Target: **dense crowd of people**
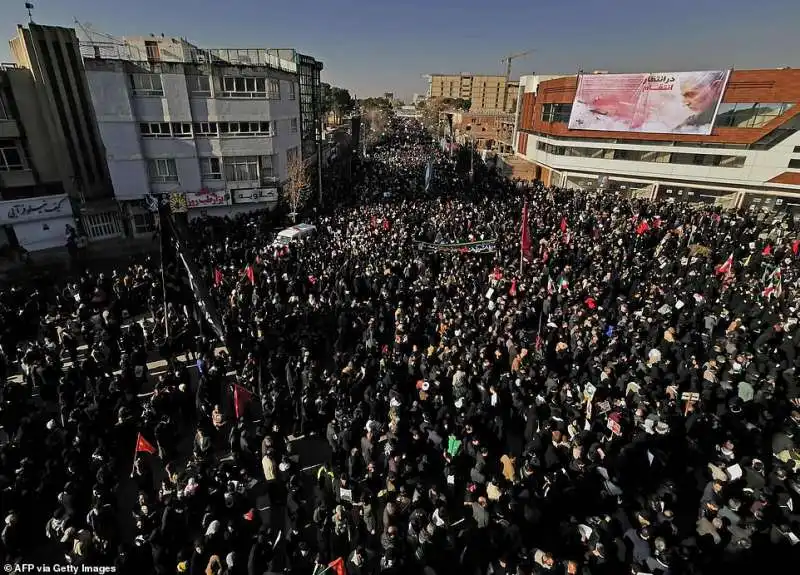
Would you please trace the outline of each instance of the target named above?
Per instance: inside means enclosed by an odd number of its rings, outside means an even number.
[[[789,561],[800,536],[800,388],[797,384],[799,233],[790,214],[728,213],[704,206],[630,200],[612,194],[514,183],[478,164],[471,179],[437,149],[418,123],[394,120],[384,138],[354,170],[353,195],[341,205],[316,214],[317,233],[289,245],[272,243],[275,220],[268,214],[192,221],[188,255],[202,275],[225,337],[221,342],[194,304],[177,260],[162,274],[158,257],[110,274],[86,274],[65,286],[4,287],[0,297],[2,391],[0,475],[4,562],[46,562],[114,566],[117,573],[362,575],[398,573],[579,574],[752,572],[768,561]]]

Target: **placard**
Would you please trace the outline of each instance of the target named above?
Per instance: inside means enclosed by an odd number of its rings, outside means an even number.
[[[198,208],[206,208],[226,205],[230,205],[230,195],[225,191],[203,190],[199,192],[185,192],[186,204],[189,209]]]
[[[72,216],[72,209],[68,197],[63,195],[41,197],[0,202],[0,224],[13,224],[23,222]]]
[[[233,202],[237,204],[246,203],[269,203],[278,201],[278,190],[275,188],[261,188],[257,189],[240,189],[232,191]]]

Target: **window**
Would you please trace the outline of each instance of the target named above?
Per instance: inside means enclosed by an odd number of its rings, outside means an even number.
[[[155,41],[145,41],[146,54],[148,61],[160,61],[160,53],[158,43]]]
[[[789,110],[793,107],[793,103],[722,103],[719,107],[715,124],[716,127],[730,127],[759,128],[765,125]]]
[[[219,133],[233,137],[252,136],[271,136],[275,134],[271,130],[271,122],[222,122],[218,123]]]
[[[140,134],[144,137],[171,137],[170,123],[164,122],[160,123],[153,122],[149,123],[140,123]]]
[[[791,159],[789,162],[788,167],[792,169],[800,169],[800,159]]]
[[[148,169],[150,181],[152,183],[164,183],[177,182],[178,180],[175,159],[154,159],[148,161]]]
[[[154,218],[152,212],[147,212],[143,213],[138,213],[133,215],[134,233],[138,235],[154,232],[155,228]]]
[[[241,156],[239,157],[228,157],[223,159],[224,165],[225,177],[228,182],[250,182],[259,180],[259,161],[257,156]]]
[[[218,128],[216,122],[201,122],[199,123],[194,123],[193,126],[195,135],[202,136],[214,136],[218,135]]]
[[[134,94],[146,96],[163,96],[164,93],[160,75],[158,74],[130,74],[131,82]]]
[[[16,171],[25,170],[26,168],[22,153],[20,148],[14,140],[0,140],[0,171]]]
[[[795,146],[793,150],[793,153],[796,154],[800,154],[800,146]]]
[[[277,178],[276,168],[275,170],[276,156],[274,155],[266,155],[260,157],[259,160],[262,182],[271,181]]]
[[[295,100],[296,98],[296,86],[294,82],[289,82],[288,85],[289,89],[288,98],[290,100]]]
[[[792,104],[774,103],[758,103],[754,109],[754,117],[752,127],[754,128],[758,128],[762,127],[781,115],[792,107]]]
[[[719,156],[719,167],[739,168],[743,167],[745,162],[745,156]]]
[[[275,79],[269,79],[269,99],[276,100],[280,100],[281,96],[280,95],[280,84],[279,80]]]
[[[227,76],[222,78],[222,97],[250,98],[266,98],[266,79],[263,77],[235,77]]]
[[[547,122],[556,122],[567,123],[570,117],[572,105],[570,104],[544,104],[542,108],[542,121]]]
[[[296,118],[291,118],[290,121],[290,132],[293,133],[297,133],[298,131],[298,119]]]
[[[629,150],[619,149],[615,149],[613,159],[617,160],[636,161],[637,159],[635,151]]]
[[[200,158],[201,176],[203,180],[221,180],[222,178],[220,159],[215,157],[209,157],[205,158]]]
[[[171,125],[173,137],[192,138],[192,124],[190,123],[173,122]]]
[[[668,152],[654,151],[646,151],[641,153],[641,157],[640,160],[645,162],[664,163],[669,163],[670,158],[670,154]]]
[[[190,96],[211,96],[210,81],[209,76],[203,75],[186,75],[187,82],[187,86]]]
[[[568,156],[575,157],[583,157],[581,158],[589,157],[592,150],[591,148],[575,147],[571,147],[566,149]]]
[[[296,146],[287,149],[286,154],[287,160],[287,164],[289,164],[293,162],[298,156],[299,152],[299,148]]]
[[[108,238],[119,237],[122,233],[122,228],[118,212],[114,211],[112,212],[96,213],[83,215],[81,219],[89,240],[99,240]]]

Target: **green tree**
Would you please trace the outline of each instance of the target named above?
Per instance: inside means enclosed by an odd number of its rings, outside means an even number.
[[[353,110],[355,106],[355,102],[347,89],[336,87],[331,87],[331,93],[333,110],[339,122],[345,114]]]

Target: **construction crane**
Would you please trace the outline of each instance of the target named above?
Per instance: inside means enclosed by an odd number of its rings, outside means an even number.
[[[530,54],[536,51],[532,49],[522,52],[509,54],[509,55],[499,61],[507,64],[506,69],[506,80],[509,81],[511,76],[512,61]]]
[[[511,77],[511,69],[513,60],[530,54],[535,51],[533,49],[522,52],[510,54],[501,60],[501,63],[507,63],[506,72],[506,80],[502,104],[503,110],[508,111],[509,84]]]

